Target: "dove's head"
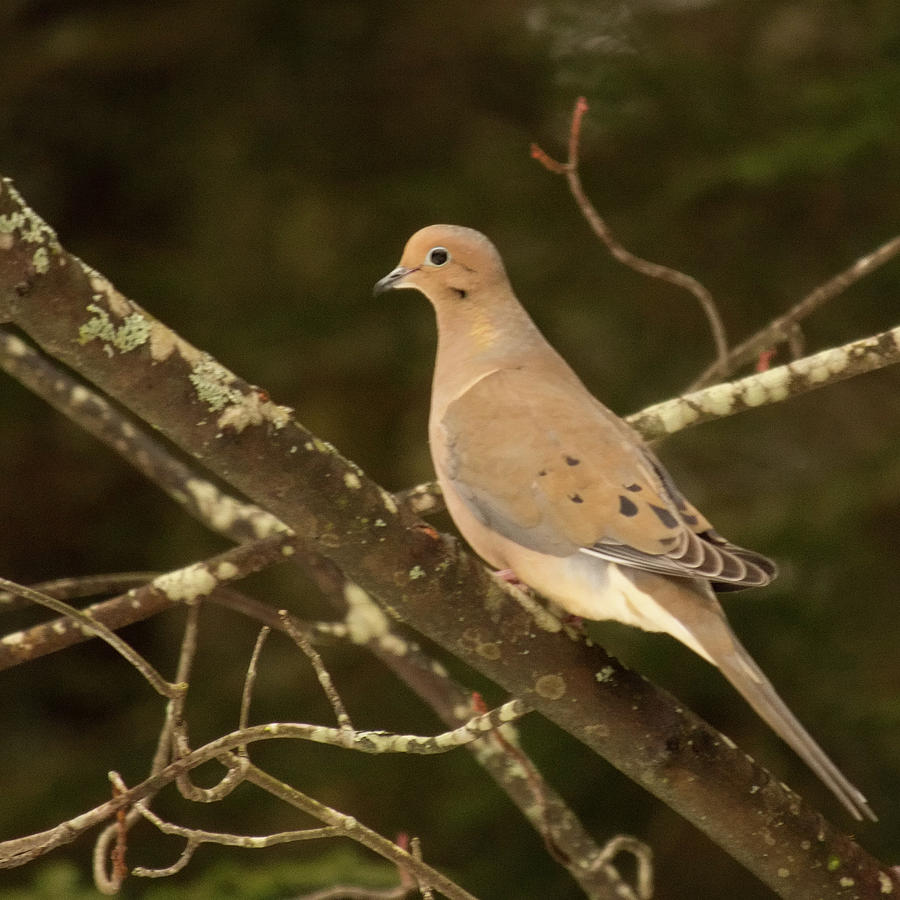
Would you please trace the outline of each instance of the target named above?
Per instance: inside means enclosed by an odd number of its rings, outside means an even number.
[[[398,266],[376,284],[374,288],[375,295],[394,288],[414,288],[419,290],[437,307],[453,304],[465,299],[478,304],[495,295],[499,289],[508,289],[508,281],[501,258],[493,244],[479,232],[465,227],[449,225],[431,225],[414,233],[407,243]]]

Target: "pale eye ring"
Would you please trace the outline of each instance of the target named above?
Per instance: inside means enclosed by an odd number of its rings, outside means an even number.
[[[448,250],[443,247],[439,246],[431,249],[428,253],[425,261],[430,265],[439,267],[445,265],[451,258]]]

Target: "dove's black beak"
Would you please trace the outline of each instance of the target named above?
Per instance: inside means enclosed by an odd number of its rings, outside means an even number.
[[[402,266],[398,266],[374,285],[373,294],[377,296],[385,292],[394,288],[403,287],[403,279],[408,275],[417,270],[417,268],[409,268]]]

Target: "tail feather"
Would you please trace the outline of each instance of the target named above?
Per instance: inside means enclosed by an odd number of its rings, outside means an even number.
[[[765,675],[742,645],[732,636],[732,648],[730,653],[711,654],[723,674],[761,717],[805,762],[845,807],[854,818],[878,821],[865,797],[843,774],[810,735],[779,696]]]

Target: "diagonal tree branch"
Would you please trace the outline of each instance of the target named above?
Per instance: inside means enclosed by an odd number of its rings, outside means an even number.
[[[230,571],[238,577],[266,562],[266,548],[270,548],[269,562],[283,561],[285,549],[297,550],[289,557],[311,571],[326,595],[346,614],[344,622],[328,624],[331,632],[364,644],[413,688],[451,727],[463,723],[459,713],[471,707],[471,697],[443,674],[411,642],[397,634],[371,599],[357,586],[347,582],[336,566],[286,541],[286,526],[261,508],[234,500],[177,458],[138,421],[71,376],[70,371],[0,327],[0,366],[117,452],[209,528],[240,542],[250,535],[273,534],[262,541],[253,541],[250,560],[246,560],[247,544],[203,564],[202,572]],[[545,842],[592,899],[636,896],[611,862],[614,853],[595,844],[564,800],[544,781],[521,750],[514,754],[493,746],[500,738],[469,747],[481,764],[545,838]],[[102,589],[121,581],[134,591],[91,606],[84,610],[95,620],[117,628],[146,618],[178,602],[149,585],[159,573],[144,573],[143,577],[110,576],[83,580]],[[0,668],[17,664],[91,638],[65,616],[6,636],[0,643]],[[308,628],[261,602],[218,584],[206,598],[284,630]],[[638,895],[650,894],[646,848],[633,838],[614,838],[628,841],[638,862]],[[103,846],[115,834],[115,828],[101,836],[98,854],[104,879],[107,854]],[[47,586],[55,593],[78,591],[81,579]],[[376,613],[384,623],[384,633],[371,628]],[[352,621],[366,621],[363,633]]]
[[[256,503],[277,516],[393,612],[548,717],[685,816],[784,897],[843,897],[849,882],[860,896],[878,896],[882,888],[900,888],[894,875],[699,718],[594,647],[572,640],[549,613],[537,620],[450,539],[425,528],[361,470],[291,419],[288,411],[177,336],[60,247],[51,231],[25,204],[7,180],[0,198],[0,321],[13,323],[51,353],[118,400]]]

